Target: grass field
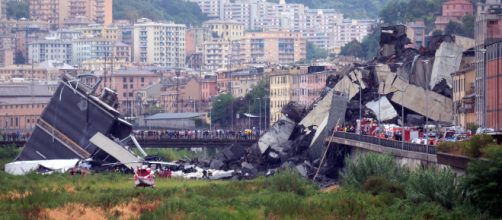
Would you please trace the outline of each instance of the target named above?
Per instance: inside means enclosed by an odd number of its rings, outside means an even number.
[[[457,207],[453,209],[445,209],[441,205],[431,202],[414,202],[387,194],[374,195],[360,190],[334,187],[327,189],[320,189],[309,181],[302,178],[292,171],[284,171],[272,177],[264,177],[247,181],[212,181],[204,180],[156,179],[157,188],[133,188],[132,176],[112,173],[104,174],[93,174],[86,176],[69,176],[68,174],[12,176],[0,171],[0,219],[484,219],[476,211],[463,207]]]

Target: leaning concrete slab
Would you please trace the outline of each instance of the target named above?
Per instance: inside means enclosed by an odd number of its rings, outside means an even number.
[[[451,74],[459,70],[460,65],[462,57],[463,47],[451,42],[443,42],[440,46],[435,55],[435,59],[429,84],[430,88],[434,88],[434,86],[444,79],[446,80],[448,86],[452,89],[452,78]]]

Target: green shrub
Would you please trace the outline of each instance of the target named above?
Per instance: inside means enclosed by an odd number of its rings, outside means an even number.
[[[482,160],[476,160],[470,163],[467,170],[465,180],[465,187],[467,198],[476,206],[482,210],[486,210],[492,215],[496,217],[502,217],[502,148],[498,146],[490,146],[485,150],[487,158]]]
[[[494,143],[492,137],[488,135],[474,135],[470,140],[467,146],[466,151],[466,155],[471,157],[476,158],[480,157],[482,154],[482,149],[488,145]]]
[[[8,146],[6,147],[0,147],[0,159],[11,160],[15,159],[15,158],[20,152],[20,148],[13,146]]]
[[[370,176],[363,185],[363,189],[368,192],[369,192],[374,195],[377,195],[385,193],[389,193],[390,194],[394,197],[400,198],[404,198],[405,195],[403,187],[395,183],[392,183],[387,179],[383,177],[379,176]]]
[[[427,169],[418,169],[411,173],[406,185],[406,194],[408,198],[416,202],[427,202],[432,201],[437,202],[446,208],[450,209],[462,201],[462,192],[459,177],[449,168],[437,170],[429,168]]]
[[[299,195],[306,195],[309,190],[313,189],[313,186],[311,182],[301,176],[296,172],[290,169],[286,169],[279,172],[273,176],[266,179],[265,184],[266,187],[272,190],[280,192],[291,192],[295,193]]]
[[[369,177],[375,176],[379,176],[388,179],[390,182],[400,184],[404,183],[408,177],[409,171],[405,168],[397,164],[394,159],[391,155],[385,154],[368,153],[366,154],[361,154],[356,157],[358,158],[354,160],[349,157],[345,158],[345,167],[340,174],[342,184],[346,186],[350,186],[354,187],[359,188],[367,181]]]

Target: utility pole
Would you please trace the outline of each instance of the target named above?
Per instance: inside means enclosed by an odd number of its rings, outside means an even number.
[[[176,110],[175,110],[177,114],[179,111],[179,79],[180,73],[179,69],[176,69],[176,73],[175,71],[176,77]]]

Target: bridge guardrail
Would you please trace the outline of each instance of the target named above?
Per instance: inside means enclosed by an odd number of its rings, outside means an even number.
[[[424,145],[404,142],[380,138],[371,136],[361,135],[353,133],[339,132],[335,132],[334,137],[342,138],[347,139],[353,140],[380,145],[386,147],[403,150],[424,153],[436,155],[437,154],[437,150],[436,146],[430,145]]]

